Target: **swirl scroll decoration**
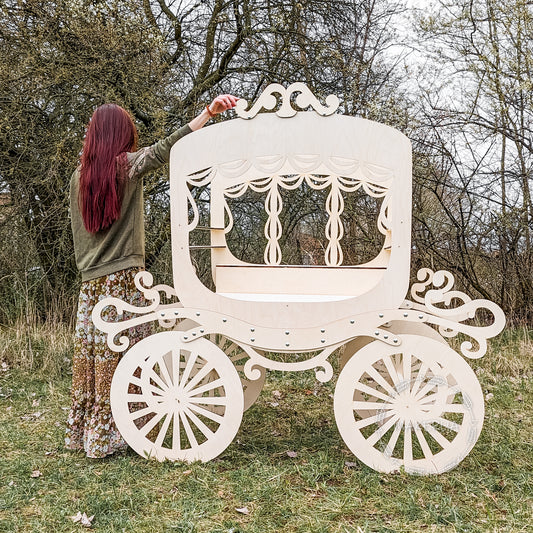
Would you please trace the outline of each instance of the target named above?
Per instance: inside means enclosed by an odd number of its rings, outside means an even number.
[[[134,279],[135,286],[143,295],[144,299],[151,303],[145,306],[135,306],[115,297],[110,297],[100,300],[95,306],[92,313],[92,319],[96,327],[107,334],[107,343],[110,349],[117,352],[121,352],[127,349],[129,345],[129,338],[124,335],[119,337],[117,343],[114,338],[122,331],[151,321],[158,320],[160,326],[167,328],[173,327],[176,323],[176,318],[165,319],[157,312],[166,307],[181,307],[181,303],[177,302],[178,296],[174,288],[162,284],[151,287],[153,283],[153,275],[145,270],[137,273]],[[175,303],[165,305],[161,304],[161,297],[163,293],[167,299],[176,298]],[[115,308],[115,318],[109,319],[110,315],[109,310]],[[124,318],[125,313],[137,315],[133,318]]]
[[[281,105],[275,115],[284,118],[289,118],[297,114],[297,110],[291,106],[291,98],[293,94],[297,94],[295,101],[296,105],[302,109],[311,106],[319,115],[326,116],[332,115],[338,109],[339,103],[338,97],[334,95],[328,95],[325,100],[326,105],[322,105],[305,84],[298,82],[290,85],[286,88],[279,84],[271,84],[266,87],[250,110],[246,111],[248,104],[247,100],[241,99],[238,101],[235,109],[238,116],[244,119],[253,119],[262,109],[273,110],[278,103],[278,99],[273,95],[278,94],[280,97]]]
[[[495,303],[485,299],[478,299],[474,300],[464,293],[457,290],[452,290],[455,283],[454,277],[450,272],[442,270],[435,272],[428,268],[418,270],[417,276],[418,282],[413,284],[411,288],[411,295],[414,301],[406,301],[403,307],[420,310],[428,314],[426,321],[438,325],[440,334],[447,338],[453,337],[460,333],[466,334],[477,342],[479,348],[475,349],[470,341],[461,342],[461,353],[465,356],[471,358],[481,358],[487,351],[487,339],[496,336],[503,330],[506,320],[502,309]],[[481,310],[488,311],[493,317],[492,323],[486,326],[475,325],[464,323],[466,321],[472,321],[476,319],[476,315]]]

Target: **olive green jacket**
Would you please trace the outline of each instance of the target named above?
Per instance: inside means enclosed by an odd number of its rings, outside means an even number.
[[[108,228],[93,235],[85,229],[78,202],[79,180],[79,168],[72,175],[70,186],[70,211],[76,261],[77,266],[81,273],[83,282],[114,273],[125,268],[136,267],[144,267],[144,257],[145,253],[143,183],[143,175],[162,166],[169,161],[171,147],[181,138],[192,131],[187,124],[166,138],[151,146],[141,149],[134,153],[127,153],[128,169],[128,179],[124,189],[120,217]]]

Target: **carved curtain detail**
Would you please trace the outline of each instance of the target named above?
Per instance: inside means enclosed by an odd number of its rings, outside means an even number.
[[[228,233],[233,226],[233,217],[226,198],[237,198],[243,195],[249,190],[260,193],[266,193],[265,210],[268,216],[264,231],[267,242],[264,254],[264,260],[266,265],[279,265],[283,259],[279,243],[282,233],[282,226],[279,218],[283,208],[281,189],[292,190],[299,188],[304,182],[310,189],[321,190],[329,188],[325,209],[328,214],[325,232],[328,243],[325,253],[325,265],[330,266],[340,266],[343,262],[343,251],[340,243],[344,233],[344,228],[341,218],[344,208],[343,193],[353,193],[360,189],[373,198],[384,198],[379,213],[377,223],[378,230],[386,236],[390,228],[389,207],[393,174],[390,169],[356,160],[336,157],[322,158],[316,155],[295,155],[291,157],[273,155],[260,157],[250,160],[233,161],[202,170],[187,177],[188,183],[194,186],[205,186],[214,179],[225,179],[232,184],[225,188],[223,201],[228,220],[223,232]],[[199,220],[198,209],[190,192],[187,193],[193,212],[193,219],[189,226],[190,231],[195,228]]]

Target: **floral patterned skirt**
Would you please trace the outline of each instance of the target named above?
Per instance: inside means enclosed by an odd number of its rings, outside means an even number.
[[[110,388],[113,374],[122,354],[111,351],[107,346],[105,334],[96,329],[91,318],[92,311],[97,302],[108,296],[116,297],[137,306],[148,304],[135,286],[133,277],[142,269],[134,267],[82,283],[79,296],[74,346],[71,406],[67,422],[65,443],[67,448],[75,450],[84,450],[87,456],[93,458],[100,458],[128,447],[114,424],[110,404]],[[132,328],[127,333],[131,346],[151,333],[151,323]],[[117,320],[115,308],[108,308],[107,315],[105,309],[101,316],[107,320]],[[124,313],[123,319],[128,317],[128,313]]]

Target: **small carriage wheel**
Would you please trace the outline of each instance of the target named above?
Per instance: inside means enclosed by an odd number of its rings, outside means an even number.
[[[482,391],[475,374],[467,363],[448,346],[434,339],[408,334],[401,336],[401,346],[391,346],[379,341],[374,341],[363,348],[345,366],[338,379],[334,396],[334,411],[339,432],[350,450],[362,461],[373,469],[384,472],[396,471],[403,467],[408,473],[431,474],[444,472],[456,466],[472,449],[480,434],[484,415],[484,403]]]
[[[221,335],[210,335],[210,340],[216,343],[221,350],[226,354],[234,365],[239,375],[243,389],[244,399],[244,412],[253,405],[259,396],[263,388],[266,378],[266,369],[258,366],[253,367],[260,370],[260,377],[256,380],[251,380],[246,377],[244,373],[244,366],[249,357],[247,353],[237,344],[229,339]]]
[[[159,460],[207,461],[221,454],[234,438],[239,428],[243,412],[243,394],[239,377],[233,365],[224,352],[208,340],[201,338],[188,343],[181,340],[182,332],[169,331],[152,335],[132,347],[117,365],[111,387],[111,405],[114,419],[119,431],[131,448],[141,455],[155,458]]]

